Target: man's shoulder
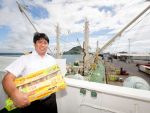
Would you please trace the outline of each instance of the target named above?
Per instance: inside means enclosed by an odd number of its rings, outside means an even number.
[[[33,51],[24,53],[24,55],[30,55],[32,52]]]
[[[31,57],[33,53],[32,50],[31,52],[27,52],[22,55],[21,58],[22,59],[27,59]]]

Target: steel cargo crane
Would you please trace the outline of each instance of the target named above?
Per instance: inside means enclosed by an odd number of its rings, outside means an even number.
[[[115,41],[115,40],[119,35],[120,37],[123,31],[124,31],[133,23],[147,11],[150,7],[150,5],[145,9],[136,17],[128,24],[118,33],[110,40],[106,43],[103,47],[96,51],[96,53],[87,60],[86,63],[88,63],[91,59],[95,58],[98,54],[99,53],[103,51],[105,49],[114,41]]]

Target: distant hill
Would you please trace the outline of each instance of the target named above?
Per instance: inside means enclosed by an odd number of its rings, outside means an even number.
[[[82,50],[83,49],[79,46],[75,46],[77,47],[74,47],[68,51],[67,51],[62,54],[81,54]]]

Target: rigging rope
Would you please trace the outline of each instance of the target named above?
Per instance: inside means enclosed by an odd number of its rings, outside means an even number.
[[[142,1],[132,4],[126,7],[126,6],[120,9],[122,9],[121,12],[119,8],[118,12],[117,10],[115,14],[117,14],[122,13],[122,12],[133,8],[138,6],[139,5],[143,4],[144,3],[146,2],[142,0]],[[123,9],[124,8],[126,9]]]
[[[128,32],[131,31],[131,29],[133,29],[137,25],[150,14],[150,12],[144,16],[142,19],[139,20],[133,27],[122,35],[122,37],[125,36]],[[141,25],[142,26],[141,28],[138,28],[138,31],[139,29],[143,29],[144,28],[144,25],[143,24]],[[137,33],[134,35],[134,38],[132,38],[133,39],[136,38],[138,36]],[[143,22],[144,24],[146,23],[145,21]],[[124,52],[127,48],[124,49]],[[104,50],[105,51],[106,49]],[[107,48],[107,49],[109,49]],[[145,23],[144,23],[145,22]],[[143,26],[142,26],[143,25]],[[139,33],[138,33],[139,34]]]
[[[55,38],[56,36],[51,33],[42,27],[37,24],[36,25],[38,26],[49,33]],[[71,45],[76,46],[76,45],[69,43],[67,44]],[[61,41],[66,42],[66,41],[60,38]],[[33,20],[32,20],[33,22],[35,21]],[[53,25],[53,26],[57,27],[54,25]],[[34,14],[37,16],[35,13]],[[30,11],[30,10],[29,9],[29,11]],[[66,37],[67,37],[67,36],[66,35]]]
[[[137,38],[139,34],[142,30],[149,19],[148,17],[146,20],[145,18],[145,22],[144,20],[138,31],[134,36],[132,39],[135,39],[131,42],[134,42],[136,38]],[[150,12],[149,13],[150,15]],[[131,45],[132,45],[132,44],[131,43]]]
[[[114,52],[115,54],[118,47],[118,43],[120,42],[121,36],[118,38],[118,41]]]
[[[136,39],[144,27],[144,26],[147,22],[148,21],[150,17],[149,15],[149,18],[147,16],[150,14],[150,12],[142,19],[145,19],[141,24],[138,29],[136,33],[134,34],[133,38],[129,38],[133,40],[132,41],[130,45],[130,48],[133,44],[133,41],[134,43]],[[127,48],[126,46],[125,51]],[[147,18],[145,18],[146,16]]]
[[[119,14],[122,14],[122,12],[129,10],[129,9],[125,10],[121,12],[120,10],[121,8],[117,11],[116,11],[115,15],[114,13],[115,16]],[[102,19],[98,19],[100,20],[98,21],[105,20],[112,18],[113,17],[106,17],[106,16]],[[144,2],[141,1],[141,2],[134,3],[137,4],[141,5],[142,3],[146,3]],[[130,9],[133,8],[135,7],[136,6],[130,8]],[[99,18],[97,17],[95,18],[93,19],[95,19]],[[134,5],[133,3],[131,6]],[[125,5],[123,8],[126,7]]]
[[[59,39],[65,42],[64,40],[61,39]],[[80,1],[80,2],[83,2],[83,1]],[[137,4],[140,4],[140,3],[137,3]],[[78,1],[75,1],[78,2]],[[141,3],[143,3],[141,2]],[[86,0],[87,1],[87,0]],[[96,1],[96,0],[95,1]],[[67,2],[68,3],[68,2]],[[41,28],[42,28],[42,27]],[[46,30],[45,31],[46,31]],[[47,31],[48,32],[48,31]],[[54,36],[54,35],[53,36]],[[69,43],[70,44],[70,43]]]
[[[39,15],[38,14],[34,12],[29,9],[27,10],[36,16],[39,17]],[[47,23],[45,23],[41,18],[41,22],[42,21],[46,24],[50,23],[50,25],[54,26],[55,27],[57,26],[49,22]]]
[[[25,19],[24,20],[24,16],[21,12],[22,17],[24,21],[24,23],[26,26],[29,37],[32,37],[32,35],[31,35],[27,25]],[[28,24],[29,24],[29,23],[28,22]]]

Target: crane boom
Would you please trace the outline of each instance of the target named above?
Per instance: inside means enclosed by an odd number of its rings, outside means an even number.
[[[31,24],[35,30],[37,33],[38,31],[33,24],[25,12],[22,8],[20,4],[17,2],[15,3],[17,3],[19,8],[21,12],[23,12]],[[49,50],[54,58],[55,58],[55,57],[50,48],[48,47]]]
[[[128,24],[118,33],[109,41],[101,48],[95,53],[99,53],[101,52],[114,41],[117,37],[121,35],[124,30],[125,30],[133,23],[141,16],[150,8],[150,5],[145,9],[136,17]],[[94,55],[90,57],[87,61],[88,62],[89,61],[97,55],[95,54]]]

